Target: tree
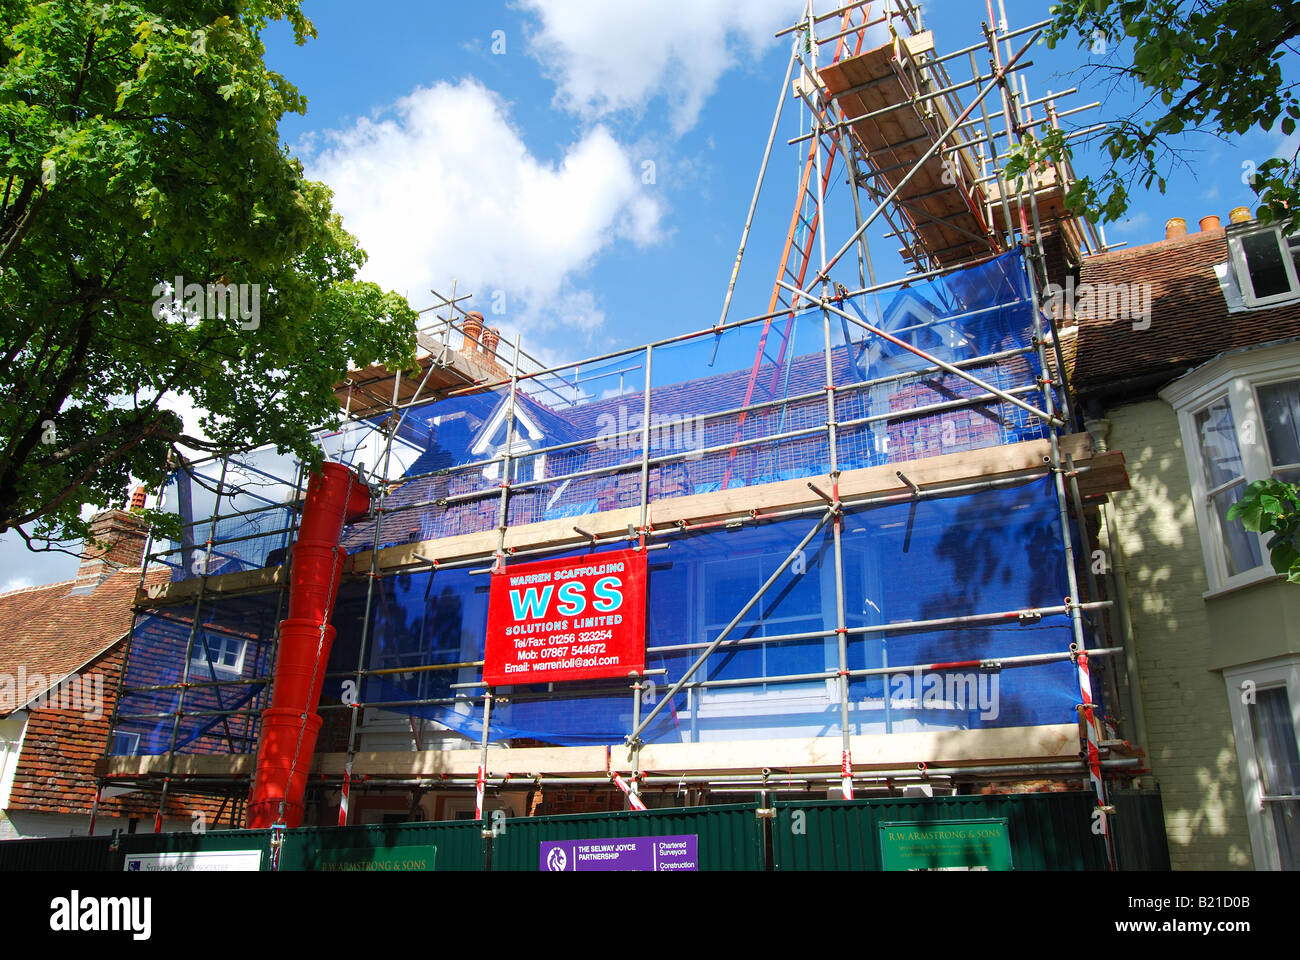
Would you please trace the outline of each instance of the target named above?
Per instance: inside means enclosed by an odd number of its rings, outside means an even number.
[[[1069,39],[1103,57],[1091,67],[1119,88],[1131,86],[1134,109],[1109,123],[1102,142],[1113,164],[1099,178],[1081,177],[1070,188],[1066,201],[1072,211],[1098,221],[1113,221],[1124,215],[1133,183],[1165,190],[1167,176],[1179,154],[1169,139],[1188,131],[1202,131],[1226,139],[1256,128],[1292,133],[1300,116],[1294,81],[1284,78],[1281,61],[1300,36],[1300,1],[1283,0],[1080,0],[1053,5],[1045,39],[1049,48]],[[1270,159],[1259,165],[1250,182],[1261,202],[1256,215],[1263,222],[1288,218],[1300,199],[1300,171],[1295,156]],[[1052,130],[1037,138],[1028,134],[1007,168],[1012,177],[1025,174],[1032,163],[1071,157],[1063,131]]]
[[[415,314],[403,298],[355,279],[366,255],[344,229],[325,186],[305,180],[301,165],[280,143],[278,125],[285,112],[304,113],[306,102],[290,83],[264,65],[261,34],[271,21],[287,21],[299,45],[316,34],[296,0],[0,0],[0,525],[47,549],[85,537],[82,503],[102,507],[120,500],[132,477],[150,484],[162,481],[168,454],[180,445],[199,451],[235,451],[271,443],[314,464],[321,458],[309,431],[339,415],[333,388],[350,367],[380,362],[396,370],[413,365]],[[203,439],[183,433],[180,419],[160,406],[167,396],[185,396],[202,411]]]
[[[1300,1],[1282,0],[1089,0],[1055,5],[1045,41],[1050,48],[1067,38],[1106,58],[1094,67],[1118,85],[1130,84],[1138,94],[1135,110],[1109,124],[1102,141],[1112,164],[1097,180],[1082,176],[1070,188],[1065,201],[1072,211],[1103,222],[1119,219],[1127,209],[1132,183],[1165,191],[1167,175],[1178,154],[1168,139],[1188,131],[1206,132],[1227,139],[1257,128],[1294,134],[1300,110],[1294,91],[1298,82],[1284,78],[1281,62],[1300,35]],[[1271,534],[1267,544],[1273,569],[1300,584],[1300,487],[1271,478],[1250,484],[1228,514],[1229,521],[1239,520],[1248,530]],[[1250,182],[1261,203],[1255,214],[1260,221],[1288,220],[1300,205],[1300,172],[1295,155],[1269,159],[1259,166]],[[1012,177],[1024,176],[1034,163],[1071,157],[1071,151],[1062,131],[1053,130],[1039,138],[1027,134],[1006,168]],[[1293,219],[1286,229],[1300,227]]]

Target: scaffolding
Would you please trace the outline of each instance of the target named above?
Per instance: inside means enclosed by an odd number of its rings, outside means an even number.
[[[1041,168],[1010,184],[1001,167],[1026,131],[1088,110],[1056,108],[1074,89],[1031,100],[1021,70],[1046,22],[1011,31],[989,4],[981,42],[941,56],[911,3],[854,3],[804,17],[778,36],[793,35],[791,55],[720,316],[710,327],[576,362],[549,366],[489,330],[455,290],[423,314],[418,371],[358,370],[339,389],[340,423],[318,435],[325,457],[356,466],[375,492],[370,517],[344,530],[350,561],[334,622],[342,640],[325,676],[341,692],[320,707],[339,743],[314,766],[309,788],[336,791],[343,825],[351,789],[475,790],[475,816],[484,818],[484,792],[551,785],[618,787],[637,810],[652,790],[795,787],[834,782],[846,799],[859,787],[1055,778],[1089,782],[1106,814],[1108,781],[1145,772],[1141,752],[1120,734],[1130,707],[1112,588],[1085,545],[1108,493],[1128,486],[1122,455],[1093,450],[1070,405],[1055,317],[1038,307],[1055,263],[1107,249],[1103,234],[1065,211],[1068,165]],[[161,811],[171,788],[228,796],[237,821],[268,691],[306,473],[292,457],[260,451],[178,464],[164,496],[181,516],[181,539],[149,557],[172,568],[172,581],[142,590],[112,728],[135,748],[109,759],[103,784],[159,790]],[[719,560],[711,553],[727,534],[774,559],[685,635],[650,636],[647,651],[664,665],[618,682],[503,690],[483,685],[481,657],[465,658],[462,637],[436,636],[441,616],[515,561],[620,547]],[[993,533],[1057,564],[1049,576],[1040,557],[996,566],[1003,579],[1042,577],[1031,602],[1013,603],[1015,592],[936,594],[906,617],[886,620],[848,603],[876,573],[862,573],[862,542],[913,544],[918,530],[973,526],[965,506]],[[1014,729],[1061,732],[1034,698],[1059,705],[1064,670],[1074,685],[1074,736],[1016,744],[967,716],[965,745],[946,752],[886,696],[868,710],[869,692],[901,673],[947,675],[1026,676],[1011,704],[1030,721]],[[690,747],[708,747],[708,708],[731,690],[766,693],[823,689],[837,719],[837,756],[816,733],[806,746],[686,753],[665,740],[666,728]],[[795,203],[766,311],[737,321],[729,317],[786,99],[798,101],[812,129],[788,141],[802,159]],[[407,718],[418,762],[376,762],[364,714]],[[812,551],[826,577],[821,625],[779,614]],[[881,218],[909,270],[903,277],[878,283],[867,235]],[[836,170],[849,188],[852,226],[839,248],[828,251]],[[854,740],[875,727],[901,744],[854,761]],[[430,730],[453,731],[478,750],[425,751]],[[823,670],[768,651],[827,651]],[[743,721],[724,719],[718,744],[736,746]],[[1038,642],[987,640],[1039,630]],[[492,752],[493,733],[513,747]]]

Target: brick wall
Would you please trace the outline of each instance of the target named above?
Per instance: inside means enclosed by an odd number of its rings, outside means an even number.
[[[535,798],[531,806],[531,815],[549,816],[565,814],[614,812],[625,809],[626,802],[621,792],[615,789],[597,788],[559,788],[547,786],[536,792],[540,797],[540,802]]]
[[[1133,489],[1113,495],[1118,535],[1127,561],[1127,582],[1151,765],[1161,787],[1173,869],[1250,869],[1253,863],[1233,731],[1222,675],[1206,668],[1212,640],[1203,595],[1208,586],[1179,427],[1171,406],[1158,400],[1108,410],[1111,449],[1124,451]]]

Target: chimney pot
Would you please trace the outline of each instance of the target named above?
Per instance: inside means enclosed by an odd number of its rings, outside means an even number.
[[[133,491],[130,500],[129,508],[132,512],[143,510],[146,503],[147,492],[145,486],[137,486]]]
[[[1173,239],[1183,237],[1187,235],[1186,220],[1180,217],[1167,219],[1166,226],[1166,239]]]
[[[1231,223],[1242,223],[1250,221],[1253,217],[1249,207],[1241,206],[1231,209],[1229,217]]]
[[[1220,218],[1216,215],[1210,215],[1202,218],[1199,222],[1200,232],[1217,232],[1222,230]]]
[[[475,312],[467,313],[463,325],[465,340],[462,352],[467,353],[474,353],[480,350],[480,338],[483,332],[484,322],[482,314]]]

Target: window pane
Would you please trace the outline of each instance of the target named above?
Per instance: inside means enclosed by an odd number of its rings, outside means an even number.
[[[1300,869],[1300,821],[1296,802],[1284,800],[1270,801],[1266,798],[1294,797],[1300,794],[1300,752],[1297,748],[1296,733],[1286,689],[1282,687],[1258,689],[1255,703],[1250,706],[1250,717],[1266,812],[1272,819],[1283,869]]]
[[[1258,393],[1271,459],[1274,466],[1300,463],[1300,380],[1258,387]]]
[[[1226,397],[1196,415],[1197,434],[1200,439],[1207,491],[1213,489],[1242,476],[1242,467],[1232,414]]]
[[[1242,246],[1254,294],[1257,299],[1288,293],[1290,289],[1290,283],[1276,231],[1269,230],[1248,235],[1242,238]]]
[[[1227,514],[1232,505],[1241,499],[1244,489],[1243,481],[1211,497],[1211,511],[1217,520],[1224,549],[1229,576],[1260,566],[1263,561],[1258,537],[1244,528],[1240,521],[1228,521]]]

